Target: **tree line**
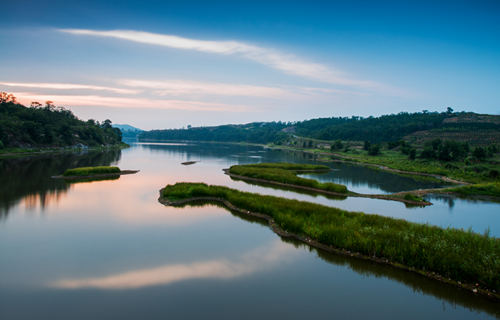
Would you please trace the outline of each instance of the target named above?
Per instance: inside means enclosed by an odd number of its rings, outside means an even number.
[[[81,144],[88,146],[111,145],[121,143],[121,131],[116,128],[112,128],[110,120],[106,120],[101,123],[92,119],[85,121],[78,119],[71,111],[61,107],[56,107],[52,101],[46,101],[44,106],[38,102],[32,102],[30,108],[18,103],[13,95],[2,92],[0,95],[0,148],[13,148],[18,147],[22,148],[41,147],[60,147]]]

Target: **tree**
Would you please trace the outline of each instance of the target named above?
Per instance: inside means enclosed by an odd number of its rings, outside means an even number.
[[[335,150],[339,150],[343,148],[343,145],[340,139],[338,139],[331,145],[331,149],[332,151]]]
[[[372,156],[376,156],[376,155],[380,154],[380,145],[376,144],[374,144],[369,147],[368,154]]]
[[[487,156],[486,151],[484,148],[480,147],[476,147],[473,152],[473,156],[479,160],[484,160],[486,157]]]
[[[411,160],[415,160],[416,156],[416,149],[412,148],[409,152],[409,159]]]
[[[449,114],[452,114],[454,110],[450,107],[447,107],[447,111],[445,111]]]
[[[17,103],[17,99],[16,98],[13,94],[9,94],[6,92],[0,92],[0,103],[9,103],[9,102],[13,103]]]
[[[36,101],[32,101],[30,106],[33,108],[38,108],[42,107],[42,104]]]
[[[369,141],[364,141],[364,150],[369,151],[371,144]]]

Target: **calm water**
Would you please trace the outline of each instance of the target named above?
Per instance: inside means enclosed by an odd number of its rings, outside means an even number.
[[[234,181],[220,171],[234,164],[267,161],[314,162],[310,155],[264,150],[260,148],[209,144],[138,144],[126,150],[101,154],[67,155],[42,158],[0,160],[0,319],[170,318],[306,318],[321,317],[352,318],[447,318],[451,319],[492,318],[500,316],[498,304],[412,274],[372,263],[319,252],[303,245],[283,240],[264,225],[235,216],[223,209],[214,206],[178,208],[165,207],[157,202],[159,189],[166,184],[182,181],[197,181],[225,185],[243,190],[296,198],[344,208],[404,218],[412,221],[484,231],[488,227],[492,235],[500,236],[500,204],[450,198],[431,198],[432,207],[407,209],[402,203],[356,198],[335,200]],[[355,192],[382,193],[435,186],[430,183],[359,167],[332,164],[333,172],[322,179],[330,179],[346,184]],[[49,178],[71,166],[118,164],[123,169],[141,169],[140,173],[106,181],[68,184]],[[183,166],[179,163],[188,160],[202,161],[192,166]]]

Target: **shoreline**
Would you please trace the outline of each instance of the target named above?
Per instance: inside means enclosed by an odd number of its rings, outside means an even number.
[[[328,152],[324,151],[316,152],[305,149],[286,147],[264,145],[260,145],[266,148],[271,149],[293,151],[297,152],[301,152],[310,154],[328,156],[333,156],[341,159],[330,159],[324,162],[334,162],[345,163],[369,167],[397,174],[414,175],[434,178],[447,183],[451,183],[459,185],[467,185],[472,184],[468,182],[455,179],[442,175],[423,172],[415,171],[410,171],[392,168],[387,166],[374,163],[357,161],[358,159],[340,154],[332,152]]]
[[[87,179],[99,178],[114,177],[122,175],[133,174],[137,173],[141,170],[123,170],[118,173],[108,173],[98,174],[83,176],[65,176],[61,175],[55,176],[51,176],[51,178],[56,179],[72,180]]]
[[[468,292],[474,294],[483,296],[494,301],[500,301],[500,294],[486,289],[480,288],[470,283],[465,283],[446,278],[434,272],[427,272],[423,270],[412,268],[402,264],[393,262],[388,259],[365,255],[347,250],[324,244],[307,236],[303,236],[286,231],[277,225],[273,218],[265,214],[250,211],[239,208],[227,200],[215,197],[196,197],[175,201],[170,201],[162,196],[164,187],[160,191],[159,202],[166,206],[180,206],[199,201],[207,203],[215,202],[232,211],[248,216],[265,220],[270,228],[277,234],[282,237],[295,239],[312,247],[331,253],[375,262],[417,274],[446,284]]]
[[[104,151],[118,149],[125,149],[131,146],[123,142],[123,144],[112,145],[92,147],[85,148],[65,147],[57,147],[53,148],[49,147],[43,148],[36,148],[36,150],[28,149],[22,149],[26,151],[14,152],[0,152],[0,158],[9,158],[26,157],[44,155],[56,154],[65,153],[71,153],[91,151]]]

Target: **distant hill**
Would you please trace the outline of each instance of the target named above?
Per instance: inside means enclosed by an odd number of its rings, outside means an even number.
[[[475,145],[486,145],[500,142],[500,116],[494,115],[484,115],[468,112],[456,113],[449,111],[440,113],[436,112],[428,112],[408,113],[404,112],[376,117],[343,117],[321,118],[292,123],[278,122],[259,122],[240,125],[226,125],[210,127],[199,127],[184,129],[175,129],[146,131],[139,134],[139,139],[172,140],[188,140],[238,142],[267,143],[272,142],[279,143],[293,136],[297,136],[321,140],[334,140],[369,141],[375,143],[395,141],[404,139],[419,143],[436,138],[465,141]]]
[[[119,129],[123,132],[131,131],[132,132],[140,132],[144,131],[144,130],[137,128],[127,124],[113,124],[112,126]]]
[[[121,131],[122,135],[123,138],[132,139],[136,139],[137,137],[143,130],[132,126],[127,124],[113,124],[113,127],[118,129]]]
[[[48,104],[44,106],[37,104],[31,107],[26,107],[20,104],[16,103],[14,97],[2,94],[0,97],[0,149],[5,147],[20,148],[47,147],[60,147],[81,144],[89,146],[120,144],[122,136],[119,129],[112,128],[110,120],[105,120],[102,124],[93,120],[83,121],[77,118],[71,111]]]

